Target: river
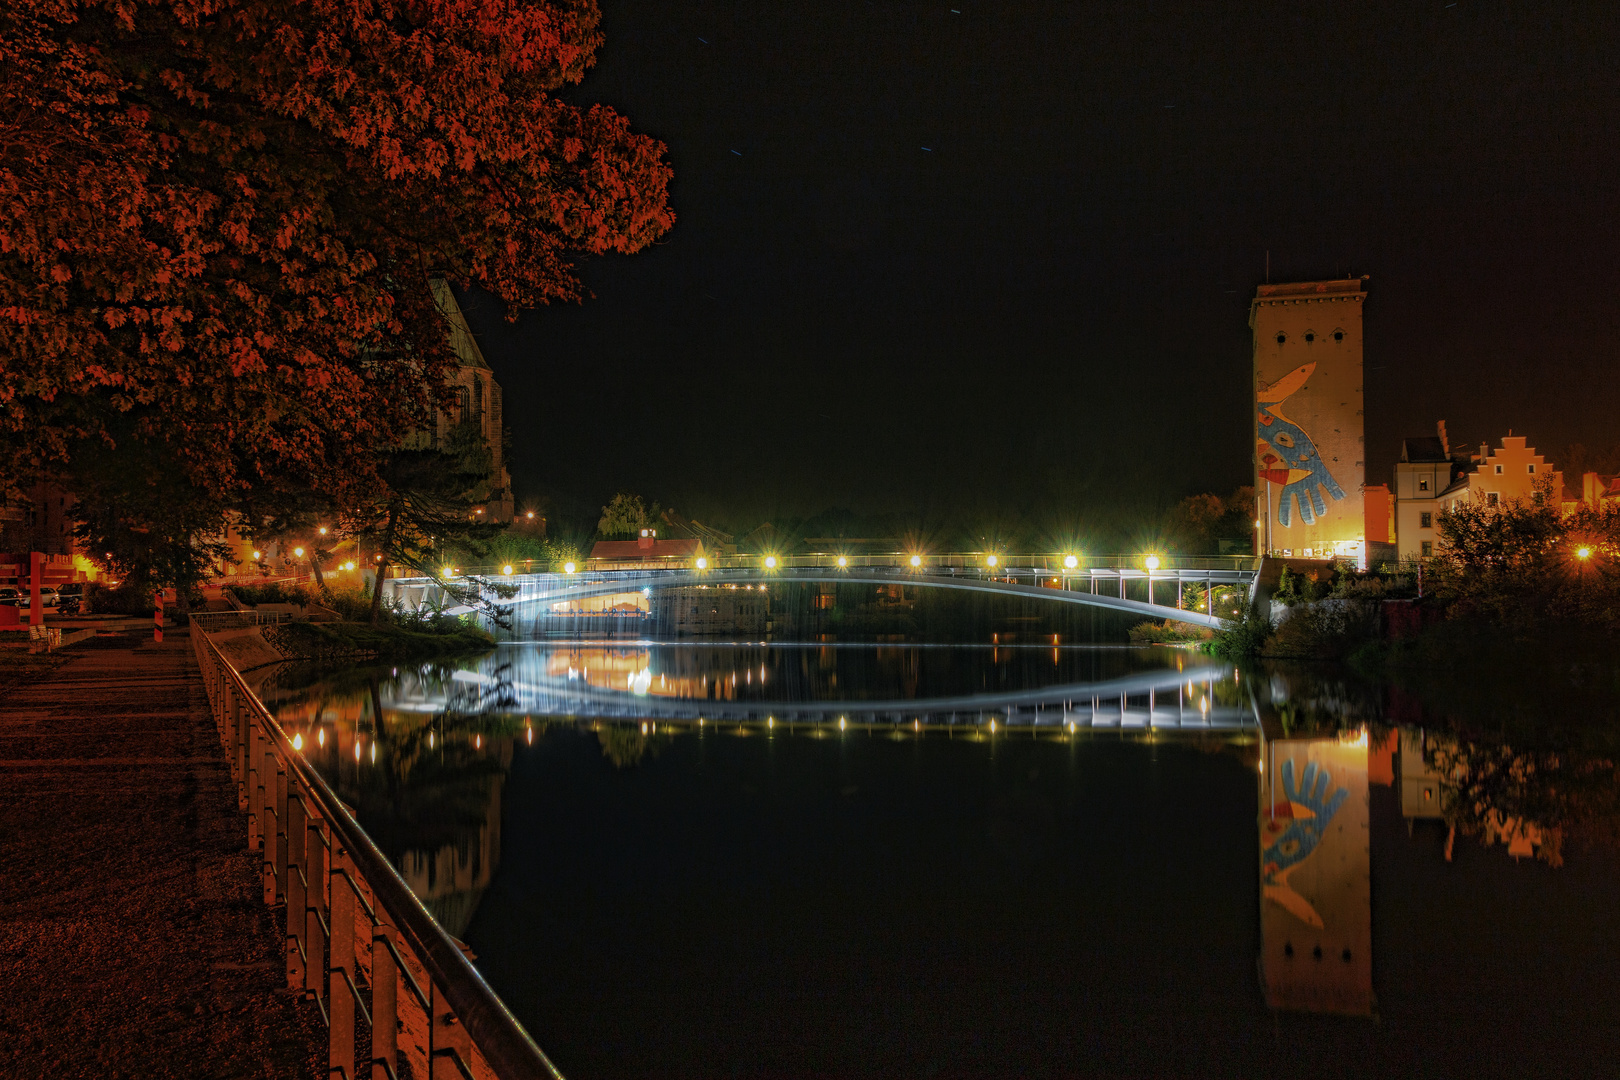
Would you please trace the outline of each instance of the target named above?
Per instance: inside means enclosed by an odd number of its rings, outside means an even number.
[[[382,849],[568,1077],[1236,1075],[1599,1075],[1620,1059],[1620,873],[1613,850],[1614,772],[1601,738],[1586,747],[1497,738],[1411,695],[1328,669],[1237,671],[1186,651],[1046,644],[997,646],[514,641],[465,664],[283,673],[262,694]]]

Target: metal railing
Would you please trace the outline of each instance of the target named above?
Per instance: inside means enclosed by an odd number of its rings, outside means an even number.
[[[244,627],[277,624],[288,621],[290,616],[285,612],[261,612],[251,609],[225,611],[195,612],[189,615],[190,623],[205,631],[214,631]]]
[[[214,719],[230,761],[240,806],[247,814],[249,848],[262,853],[263,900],[271,906],[283,905],[289,985],[317,1005],[329,1032],[329,1076],[352,1080],[363,1063],[374,1077],[398,1078],[404,1060],[412,1077],[514,1080],[561,1080],[561,1075],[427,910],[205,633],[191,634]],[[357,1036],[369,1032],[370,1058],[357,1060]]]

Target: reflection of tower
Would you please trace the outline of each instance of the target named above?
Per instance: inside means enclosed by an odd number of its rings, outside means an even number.
[[[1370,871],[1368,820],[1368,750],[1365,732],[1360,739],[1348,742],[1338,738],[1279,740],[1266,743],[1261,773],[1259,831],[1261,850],[1261,973],[1267,1003],[1271,1008],[1356,1015],[1372,1015]]]
[[[1363,509],[1364,472],[1362,323],[1363,283],[1360,278],[1260,286],[1251,305],[1250,325],[1254,333],[1254,390],[1256,519],[1264,522],[1260,540],[1262,551],[1306,557],[1364,557],[1365,523]]]

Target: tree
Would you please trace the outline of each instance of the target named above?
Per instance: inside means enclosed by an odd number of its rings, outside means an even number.
[[[656,501],[650,510],[639,495],[621,492],[616,494],[607,506],[602,507],[602,515],[598,523],[598,531],[603,537],[634,536],[642,529],[650,527],[659,517],[661,510]]]
[[[451,543],[479,550],[501,531],[502,526],[478,521],[473,509],[488,496],[492,458],[475,424],[459,424],[451,431],[442,448],[406,447],[388,454],[382,467],[383,491],[368,507],[352,509],[342,525],[346,534],[366,541],[379,555],[370,618],[375,626],[381,619],[381,584],[390,568],[401,564],[429,577],[441,577],[440,552]],[[473,603],[482,598],[482,583],[475,580],[462,585],[463,599]]]
[[[610,109],[562,102],[556,91],[581,79],[601,41],[595,0],[423,0],[379,7],[365,0],[15,0],[0,12],[0,380],[0,477],[9,489],[51,473],[77,491],[113,491],[118,473],[90,476],[107,459],[96,447],[166,458],[220,521],[258,486],[362,496],[382,483],[385,455],[450,402],[445,379],[456,364],[428,276],[489,289],[513,308],[582,297],[574,262],[584,254],[639,251],[671,227],[664,148]]]

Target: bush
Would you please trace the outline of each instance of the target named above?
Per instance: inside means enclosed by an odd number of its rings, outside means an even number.
[[[1268,616],[1262,615],[1250,607],[1241,619],[1227,623],[1200,647],[1202,651],[1219,658],[1234,662],[1244,661],[1259,656],[1272,636],[1273,630]]]
[[[1214,631],[1194,625],[1167,620],[1163,622],[1145,621],[1129,628],[1128,634],[1131,642],[1138,645],[1165,644],[1175,644],[1208,641],[1211,637]]]

